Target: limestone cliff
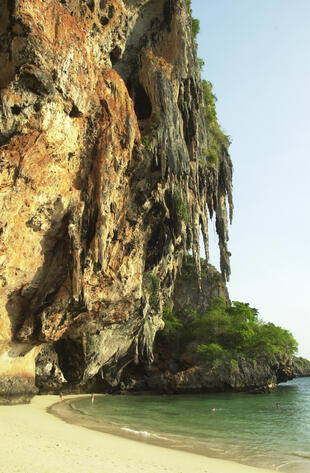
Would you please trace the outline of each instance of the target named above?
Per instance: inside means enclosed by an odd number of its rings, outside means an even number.
[[[205,158],[209,142],[199,65],[192,36],[190,13],[182,0],[4,0],[0,12],[0,328],[0,392],[3,397],[35,393],[35,360],[37,356],[37,383],[55,385],[62,382],[80,386],[92,382],[110,386],[117,385],[123,368],[132,361],[151,362],[154,336],[162,324],[161,314],[164,301],[171,297],[177,272],[185,250],[192,250],[199,270],[200,261],[199,232],[202,231],[208,258],[208,215],[215,213],[223,278],[229,278],[229,263],[226,200],[232,212],[231,181],[232,166],[226,147],[222,144],[217,162],[211,163]]]

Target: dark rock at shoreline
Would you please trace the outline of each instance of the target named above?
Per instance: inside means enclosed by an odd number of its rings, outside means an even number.
[[[310,376],[310,361],[302,357],[295,357],[293,360],[293,370],[295,377],[306,377]]]
[[[295,377],[292,365],[289,361],[277,360],[269,363],[265,361],[261,362],[253,362],[242,360],[237,364],[233,366],[229,363],[219,363],[215,366],[209,368],[202,366],[193,366],[187,369],[180,371],[174,373],[168,370],[162,372],[155,367],[151,368],[145,376],[143,381],[139,380],[130,379],[123,384],[123,389],[130,391],[143,390],[143,387],[153,392],[162,393],[182,393],[225,392],[247,392],[256,393],[271,392],[275,390],[278,383],[287,381]],[[136,389],[138,385],[140,389]]]

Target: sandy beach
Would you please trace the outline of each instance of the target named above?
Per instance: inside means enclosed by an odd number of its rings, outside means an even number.
[[[36,396],[29,405],[0,406],[0,425],[1,431],[0,454],[0,473],[72,473],[150,473],[268,473],[272,470],[259,469],[224,460],[213,459],[195,454],[148,444],[110,434],[88,429],[84,427],[68,423],[48,412],[48,408],[59,401],[57,396]]]

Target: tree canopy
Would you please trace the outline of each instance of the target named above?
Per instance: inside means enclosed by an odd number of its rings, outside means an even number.
[[[276,357],[292,357],[297,350],[297,342],[289,331],[269,322],[267,323],[258,318],[258,311],[250,307],[248,303],[234,302],[229,306],[224,298],[216,298],[203,315],[198,314],[195,310],[186,310],[181,314],[174,314],[170,307],[166,306],[164,313],[164,320],[166,324],[164,331],[164,337],[169,338],[170,343],[174,343],[175,349],[181,352],[186,350],[189,345],[198,353],[201,360],[211,362],[216,359],[227,360],[239,359],[262,360],[271,360]]]

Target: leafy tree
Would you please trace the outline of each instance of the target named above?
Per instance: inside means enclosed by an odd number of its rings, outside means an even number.
[[[250,307],[248,303],[234,302],[229,306],[224,298],[216,298],[202,316],[192,309],[185,309],[179,314],[174,314],[170,306],[164,306],[164,320],[166,325],[164,333],[170,345],[174,343],[174,351],[180,353],[185,352],[190,345],[191,349],[195,347],[200,358],[209,363],[215,360],[229,361],[244,358],[251,360],[262,359],[271,360],[277,357],[292,357],[297,350],[297,342],[289,331],[270,323],[265,323],[258,318],[258,311]]]
[[[245,347],[246,352],[258,358],[272,358],[277,355],[286,356],[291,356],[298,350],[298,345],[292,334],[287,330],[280,327],[272,323],[261,323],[255,326],[254,334],[248,342]]]
[[[297,350],[297,342],[289,331],[277,326],[272,323],[265,323],[258,319],[258,311],[250,307],[248,303],[234,302],[231,306],[227,306],[225,299],[217,298],[208,308],[204,315],[196,320],[193,325],[193,334],[200,343],[198,352],[202,352],[201,346],[205,347],[203,350],[207,355],[209,360],[213,352],[214,358],[218,357],[223,358],[223,352],[215,351],[215,345],[224,349],[227,357],[227,349],[230,353],[232,359],[236,354],[240,356],[244,356],[251,359],[260,358],[273,358],[276,356],[286,356],[291,357]]]
[[[211,362],[215,359],[225,360],[229,355],[225,349],[224,350],[222,346],[215,343],[211,343],[213,344],[206,345],[202,344],[198,345],[197,350],[200,355],[202,360],[204,361]]]

